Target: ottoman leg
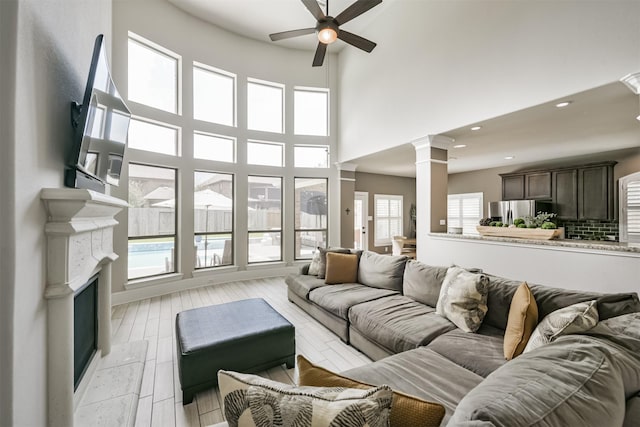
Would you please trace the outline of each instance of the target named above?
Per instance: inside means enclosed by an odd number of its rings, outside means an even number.
[[[183,405],[186,405],[192,403],[195,393],[193,392],[183,390]]]
[[[285,364],[288,369],[291,369],[295,367],[295,355],[294,355],[290,357],[285,361]]]

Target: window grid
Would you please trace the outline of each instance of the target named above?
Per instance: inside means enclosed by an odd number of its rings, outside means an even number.
[[[403,195],[390,195],[374,194],[375,223],[374,228],[375,232],[374,237],[374,246],[380,246],[391,245],[393,236],[401,236],[403,233]]]
[[[448,195],[447,214],[447,220],[448,226],[455,227],[462,227],[462,234],[479,235],[476,227],[482,217],[483,193],[479,193],[468,193]]]

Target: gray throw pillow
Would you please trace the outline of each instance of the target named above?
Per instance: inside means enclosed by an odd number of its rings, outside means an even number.
[[[560,336],[584,332],[596,326],[599,320],[597,305],[597,300],[593,300],[575,304],[555,311],[544,317],[540,322],[532,334],[522,354],[524,354],[537,348],[554,341]]]
[[[358,273],[358,282],[371,287],[394,290],[400,292],[402,291],[402,284],[405,266],[408,258],[404,256],[383,255],[368,251],[364,251],[360,258]]]
[[[480,327],[487,312],[487,300],[489,280],[485,275],[477,274],[472,273],[460,267],[450,267],[447,272],[442,285],[436,307],[436,313],[448,319],[459,328],[466,332],[476,332]]]

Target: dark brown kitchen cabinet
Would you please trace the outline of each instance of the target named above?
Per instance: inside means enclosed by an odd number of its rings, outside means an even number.
[[[615,213],[613,177],[613,167],[614,163],[605,164],[581,167],[577,169],[578,177],[578,219],[596,219],[609,220],[615,218]]]
[[[578,171],[575,169],[570,169],[566,170],[552,171],[552,199],[559,219],[570,220],[576,220],[578,216]]]
[[[534,173],[528,173],[524,175],[525,183],[525,193],[524,198],[529,200],[534,199],[551,199],[551,172],[538,172]]]
[[[524,179],[524,175],[506,175],[502,177],[502,200],[520,200],[524,199],[525,192],[524,187],[525,180]]]

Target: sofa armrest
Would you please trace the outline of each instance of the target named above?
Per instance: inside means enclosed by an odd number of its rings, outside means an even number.
[[[302,265],[299,270],[299,273],[302,275],[308,275],[309,267],[310,267],[310,263],[308,263],[303,265]]]

